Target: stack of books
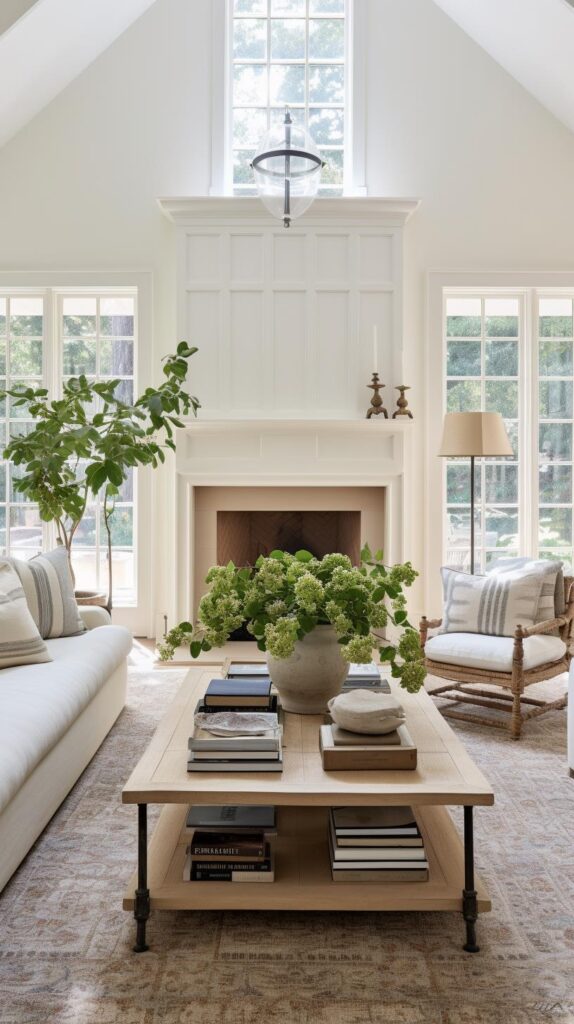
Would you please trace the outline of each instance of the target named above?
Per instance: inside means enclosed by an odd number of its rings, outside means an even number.
[[[260,717],[264,719],[268,726],[266,731],[257,735],[237,733],[225,736],[215,735],[206,729],[196,726],[193,735],[188,742],[188,771],[246,771],[281,772],[283,765],[281,738],[281,731],[276,713],[262,713]],[[235,715],[240,729],[241,712]]]
[[[423,840],[411,807],[399,806],[395,807],[352,807],[330,808],[329,835],[332,876],[334,882],[386,882],[427,881],[429,876],[428,864]]]
[[[276,833],[276,823],[275,808],[270,806],[224,806],[191,807],[187,815],[185,833],[191,837],[187,848],[183,876],[184,881],[247,882],[274,882],[273,838]]]
[[[372,735],[350,732],[333,723],[320,726],[320,747],[324,771],[393,770],[415,770],[417,765],[417,749],[406,726],[402,724],[390,733]]]
[[[347,677],[343,685],[343,691],[354,689],[369,689],[383,692],[390,693],[390,687],[389,682],[381,677],[380,669],[373,661],[369,664],[350,663],[349,669]]]
[[[281,772],[283,766],[281,736],[277,710],[277,697],[271,693],[271,683],[269,679],[248,677],[240,680],[214,679],[210,682],[203,699],[196,708],[196,713],[209,717],[218,713],[229,713],[234,721],[227,721],[225,730],[210,731],[204,719],[202,728],[197,717],[193,735],[189,740],[188,771],[244,771]],[[250,733],[246,727],[242,733],[242,716],[245,722],[254,712],[265,729],[257,734]]]

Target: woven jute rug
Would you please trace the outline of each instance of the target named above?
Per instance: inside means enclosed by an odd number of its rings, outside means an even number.
[[[185,673],[179,670],[154,670],[151,664],[131,669],[128,705],[101,749],[0,898],[0,1021],[4,1024],[302,1024],[539,1024],[543,1022],[574,1022],[574,780],[568,777],[565,754],[566,713],[551,713],[526,727],[523,739],[516,744],[500,731],[476,725],[454,724],[455,729],[495,788],[496,804],[476,812],[476,863],[490,890],[494,911],[479,918],[480,955],[463,953],[463,925],[457,914],[163,912],[152,915],[149,925],[150,953],[140,956],[132,954],[133,921],[121,908],[122,894],[136,861],[135,808],[120,805],[121,788]]]

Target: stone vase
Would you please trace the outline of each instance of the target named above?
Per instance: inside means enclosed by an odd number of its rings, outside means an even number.
[[[268,653],[267,662],[271,679],[279,693],[282,705],[286,711],[301,714],[320,714],[326,711],[328,700],[340,693],[348,672],[349,664],[343,657],[332,625],[318,625],[312,632],[296,643],[294,653],[287,659],[277,659]]]

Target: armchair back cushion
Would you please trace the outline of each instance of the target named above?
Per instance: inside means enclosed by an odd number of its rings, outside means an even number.
[[[521,570],[527,572],[538,572],[544,575],[540,599],[536,618],[536,622],[543,622],[563,615],[566,609],[563,563],[559,561],[539,559],[535,560],[524,557],[502,557],[491,564],[487,571],[487,575],[499,574]]]
[[[441,571],[443,580],[444,606],[441,632],[476,633],[492,636],[513,636],[518,624],[527,627],[535,624],[544,577],[541,573],[517,570],[482,577],[474,576],[444,567]]]

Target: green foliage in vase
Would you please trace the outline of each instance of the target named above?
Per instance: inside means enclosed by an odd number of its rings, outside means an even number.
[[[359,566],[354,566],[346,555],[334,553],[318,559],[305,549],[293,554],[275,549],[268,557],[260,556],[253,567],[238,568],[233,562],[211,568],[206,578],[209,589],[199,602],[197,627],[185,621],[167,633],[159,649],[161,660],[169,660],[177,647],[189,643],[192,657],[225,643],[231,634],[245,623],[261,651],[267,651],[276,658],[287,658],[293,653],[296,641],[301,640],[318,625],[331,624],[334,629],[346,661],[369,664],[376,649],[382,661],[390,663],[392,673],[408,691],[415,692],[422,686],[425,674],[418,633],[408,621],[404,589],[412,584],[418,574],[409,562],[389,567],[384,565],[381,550],[373,554],[365,544]],[[400,636],[396,644],[381,639],[374,631],[384,629],[389,623],[398,628]]]
[[[70,555],[74,538],[92,495],[99,495],[102,503],[102,519],[108,541],[108,602],[111,606],[112,580],[112,537],[116,532],[114,519],[115,503],[133,468],[140,466],[156,467],[165,461],[165,447],[175,451],[174,429],[183,425],[179,417],[198,410],[200,402],[186,390],[189,359],[198,350],[181,341],[175,353],[163,359],[163,382],[157,387],[148,387],[134,403],[124,402],[117,394],[122,382],[118,378],[93,383],[84,374],[64,381],[61,399],[50,399],[47,389],[18,385],[0,392],[0,399],[10,395],[12,407],[25,407],[27,417],[36,422],[28,433],[11,436],[3,456],[20,469],[14,481],[15,489],[38,506],[41,520],[55,523],[59,540]]]

